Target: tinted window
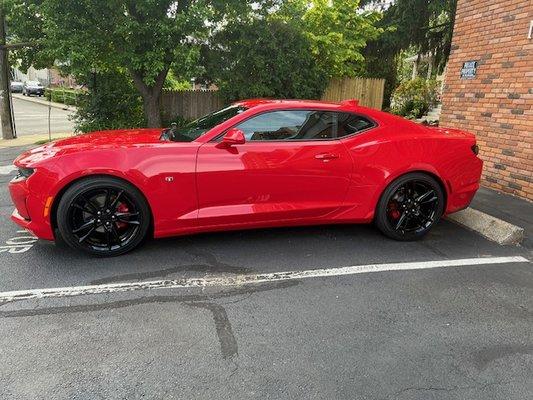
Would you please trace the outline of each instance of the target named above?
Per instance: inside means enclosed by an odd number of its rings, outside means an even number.
[[[170,132],[170,140],[181,142],[189,142],[196,139],[209,130],[216,126],[245,111],[246,108],[239,106],[230,106],[214,112],[189,123],[183,127]]]
[[[286,110],[266,113],[250,118],[235,127],[244,132],[247,141],[290,140],[326,140],[349,135],[373,126],[372,122],[361,117],[352,114],[313,110]]]
[[[367,119],[361,116],[353,114],[345,113],[338,113],[338,128],[337,137],[342,137],[350,135],[365,130],[374,126],[374,123]]]

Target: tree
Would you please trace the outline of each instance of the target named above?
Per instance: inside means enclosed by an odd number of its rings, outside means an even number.
[[[304,0],[290,0],[281,7],[279,14],[284,20],[299,24],[310,40],[312,52],[320,67],[327,72],[328,77],[351,77],[360,75],[364,70],[365,61],[363,51],[369,41],[377,39],[381,34],[383,30],[376,25],[381,17],[381,13],[373,11],[363,11],[359,8],[361,0],[314,0],[310,1]]]
[[[358,9],[360,0],[336,0],[331,2],[327,0],[313,0],[311,6],[304,15],[303,20],[305,28],[309,35],[313,44],[313,52],[324,68],[329,71],[331,77],[351,77],[360,75],[364,68],[364,61],[363,50],[369,40],[377,39],[383,31],[375,25],[381,17],[381,13],[373,12],[362,12]]]
[[[230,24],[215,35],[209,46],[204,48],[203,54],[207,77],[218,85],[222,95],[228,101],[245,98],[260,97],[295,98],[320,98],[327,83],[326,73],[320,69],[311,52],[311,44],[307,37],[295,26],[279,19],[261,18],[244,23]]]
[[[61,0],[10,0],[14,9],[11,27],[12,32],[23,40],[30,36],[40,38],[41,50],[27,61],[37,65],[50,65],[51,60],[59,60],[64,70],[82,75],[94,70],[102,73],[119,69],[127,72],[142,97],[144,113],[149,127],[161,126],[159,107],[160,94],[169,70],[174,67],[179,71],[181,60],[188,58],[193,49],[207,39],[211,30],[222,21],[235,19],[253,12],[253,7],[270,5],[273,1],[242,0],[216,1],[198,0],[88,0],[83,1]],[[34,27],[26,33],[24,27],[30,25]]]
[[[457,0],[397,0],[391,5],[391,0],[362,0],[361,4],[367,6],[381,6],[385,9],[383,18],[378,24],[385,32],[376,40],[370,41],[364,53],[367,60],[366,76],[387,78],[386,93],[390,94],[396,85],[396,68],[399,57],[402,51],[412,49],[419,54],[432,54],[433,70],[439,73],[444,69],[450,52]],[[384,99],[389,100],[387,94]]]
[[[86,76],[76,77],[86,83],[86,91],[80,94],[74,119],[77,131],[86,132],[113,129],[135,128],[144,126],[145,122],[142,99],[128,75],[125,71],[116,70],[103,73],[90,73]]]

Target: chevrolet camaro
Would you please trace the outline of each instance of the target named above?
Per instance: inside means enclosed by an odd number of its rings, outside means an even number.
[[[238,102],[179,128],[101,131],[60,140],[25,152],[14,161],[18,173],[9,186],[15,209],[11,219],[38,237],[47,240],[63,239],[69,246],[97,255],[118,255],[133,249],[150,236],[157,238],[202,232],[255,228],[328,224],[374,223],[386,236],[398,240],[420,239],[445,215],[467,207],[479,186],[482,165],[474,135],[463,131],[424,126],[377,110],[361,107],[353,100],[336,103],[310,101],[257,99]]]

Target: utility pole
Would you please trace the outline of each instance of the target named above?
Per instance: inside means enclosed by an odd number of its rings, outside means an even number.
[[[0,4],[0,115],[2,130],[2,139],[14,139],[14,134],[11,105],[10,79],[8,57],[9,50],[6,44],[5,19],[5,11],[2,4]]]

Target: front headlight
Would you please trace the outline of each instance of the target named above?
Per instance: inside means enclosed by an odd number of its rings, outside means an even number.
[[[34,169],[30,168],[22,167],[18,167],[18,170],[16,178],[19,179],[26,179],[30,177],[34,172]]]

